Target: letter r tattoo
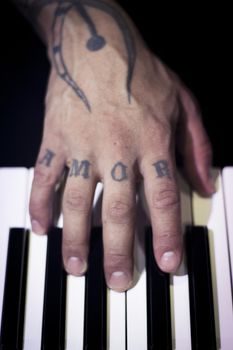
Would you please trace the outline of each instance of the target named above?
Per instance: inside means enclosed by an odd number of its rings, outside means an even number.
[[[157,174],[157,177],[162,178],[162,177],[166,177],[170,179],[172,179],[168,165],[168,162],[165,160],[162,160],[155,162],[153,165]]]

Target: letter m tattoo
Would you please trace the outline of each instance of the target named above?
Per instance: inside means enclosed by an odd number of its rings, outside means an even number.
[[[90,177],[89,174],[89,169],[91,164],[90,163],[88,160],[82,160],[80,163],[77,159],[73,159],[69,174],[69,176],[75,176],[75,177],[79,176],[83,176],[83,178],[87,179]]]

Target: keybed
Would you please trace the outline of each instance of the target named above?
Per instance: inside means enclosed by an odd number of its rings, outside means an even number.
[[[149,329],[153,329],[159,321],[161,311],[154,313],[152,318],[147,316],[151,313],[147,304],[157,304],[148,295],[148,279],[151,274],[151,270],[147,271],[146,264],[148,257],[143,246],[145,241],[142,237],[145,233],[144,225],[149,223],[143,215],[142,226],[138,225],[135,243],[135,275],[138,281],[132,289],[125,293],[118,293],[106,288],[102,282],[99,291],[96,295],[90,289],[88,295],[88,285],[93,287],[96,282],[95,269],[90,274],[90,280],[86,277],[65,276],[66,299],[63,303],[65,324],[60,331],[64,349],[71,350],[83,349],[89,344],[88,349],[97,349],[95,340],[103,344],[100,349],[121,350],[145,350],[151,348],[149,337]],[[216,349],[231,350],[233,342],[233,322],[232,293],[233,221],[232,217],[233,203],[233,169],[225,168],[222,173],[218,170],[213,170],[213,175],[216,181],[217,191],[211,199],[201,198],[195,193],[191,193],[189,188],[180,177],[181,190],[182,221],[184,228],[188,225],[201,226],[206,233],[199,233],[201,238],[207,237],[206,244],[198,243],[197,246],[209,244],[210,260],[211,288],[213,295],[213,305],[208,307],[213,307],[214,329],[216,336]],[[1,214],[0,227],[0,316],[4,313],[4,289],[6,274],[8,244],[10,228],[30,228],[30,218],[27,210],[31,185],[33,176],[33,169],[28,170],[23,168],[1,168],[0,173],[0,210]],[[195,322],[192,313],[193,303],[198,303],[198,297],[192,301],[192,282],[190,285],[190,277],[198,280],[198,276],[193,278],[193,272],[187,270],[187,258],[185,253],[181,265],[176,274],[170,274],[167,286],[163,294],[167,293],[168,298],[164,300],[165,308],[168,312],[169,317],[164,328],[168,330],[166,346],[159,337],[164,337],[164,329],[155,337],[156,349],[190,350],[195,348],[192,329]],[[48,241],[48,236],[39,236],[29,231],[28,236],[28,264],[26,281],[26,296],[23,331],[23,350],[41,350],[45,334],[43,328],[45,322],[43,314],[45,305],[44,294],[46,283],[46,261]],[[96,226],[101,226],[101,195],[103,188],[102,184],[98,184],[94,198],[92,223]],[[93,338],[91,331],[100,318],[97,314],[102,312],[107,317],[102,319],[102,326]],[[201,344],[205,344],[205,333],[201,331],[198,340]],[[101,309],[94,311],[97,302],[98,294],[101,301]],[[62,227],[62,215],[58,223],[58,227]],[[96,315],[96,320],[92,315],[92,310]],[[0,317],[0,327],[3,328],[2,321]],[[146,199],[141,197],[141,204]],[[196,239],[193,231],[192,239]],[[89,315],[87,311],[87,302],[89,309]],[[209,284],[206,288],[208,294]]]

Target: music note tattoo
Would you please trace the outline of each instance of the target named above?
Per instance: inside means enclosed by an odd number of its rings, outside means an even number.
[[[110,4],[102,0],[68,0],[66,1],[59,1],[59,2],[55,11],[52,27],[53,43],[53,59],[58,74],[74,91],[78,97],[82,100],[88,110],[91,111],[91,106],[83,90],[78,85],[72,77],[69,72],[64,59],[62,51],[62,34],[66,15],[71,9],[75,9],[84,20],[90,33],[90,37],[86,44],[86,48],[90,51],[94,52],[103,49],[107,43],[105,38],[98,34],[96,27],[86,8],[91,7],[102,10],[114,18],[118,25],[122,33],[127,52],[128,60],[128,72],[126,82],[126,87],[128,94],[128,100],[130,104],[131,90],[131,82],[135,63],[136,53],[133,37],[128,25],[118,10]]]
[[[131,101],[131,84],[136,58],[136,50],[133,35],[127,22],[120,12],[117,7],[104,0],[13,0],[20,6],[25,15],[34,25],[41,10],[46,6],[52,4],[57,4],[54,14],[52,26],[52,50],[54,65],[59,76],[72,88],[75,93],[83,102],[90,113],[91,111],[91,106],[83,90],[78,85],[76,81],[72,77],[65,62],[62,50],[63,32],[65,18],[69,11],[73,9],[81,16],[86,24],[91,37],[87,40],[86,47],[90,52],[95,52],[101,50],[107,45],[107,41],[103,36],[99,35],[94,22],[88,12],[88,8],[94,8],[105,12],[115,20],[122,34],[127,53],[128,63],[128,70],[126,80],[126,87],[129,104]]]

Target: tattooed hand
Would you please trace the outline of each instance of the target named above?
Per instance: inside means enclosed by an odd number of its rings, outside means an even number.
[[[70,167],[63,198],[64,227],[63,232],[63,252],[64,264],[68,272],[75,275],[81,275],[87,270],[87,263],[90,222],[93,196],[97,182],[102,181],[104,185],[103,206],[102,210],[104,245],[104,265],[107,284],[115,290],[123,291],[131,287],[133,268],[132,251],[135,215],[135,195],[137,182],[143,180],[153,231],[154,254],[161,269],[168,272],[175,271],[180,263],[182,255],[182,243],[179,192],[176,177],[175,148],[177,146],[183,158],[184,168],[188,180],[194,188],[204,195],[209,195],[215,190],[209,172],[211,161],[211,148],[202,124],[199,110],[196,101],[175,75],[146,48],[135,28],[126,15],[114,2],[106,0],[70,0],[56,1],[36,0],[30,2],[28,13],[37,21],[37,25],[47,43],[52,68],[48,86],[43,138],[36,166],[30,203],[30,210],[33,230],[40,234],[45,233],[52,221],[52,206],[55,186],[61,178],[65,167]]]

